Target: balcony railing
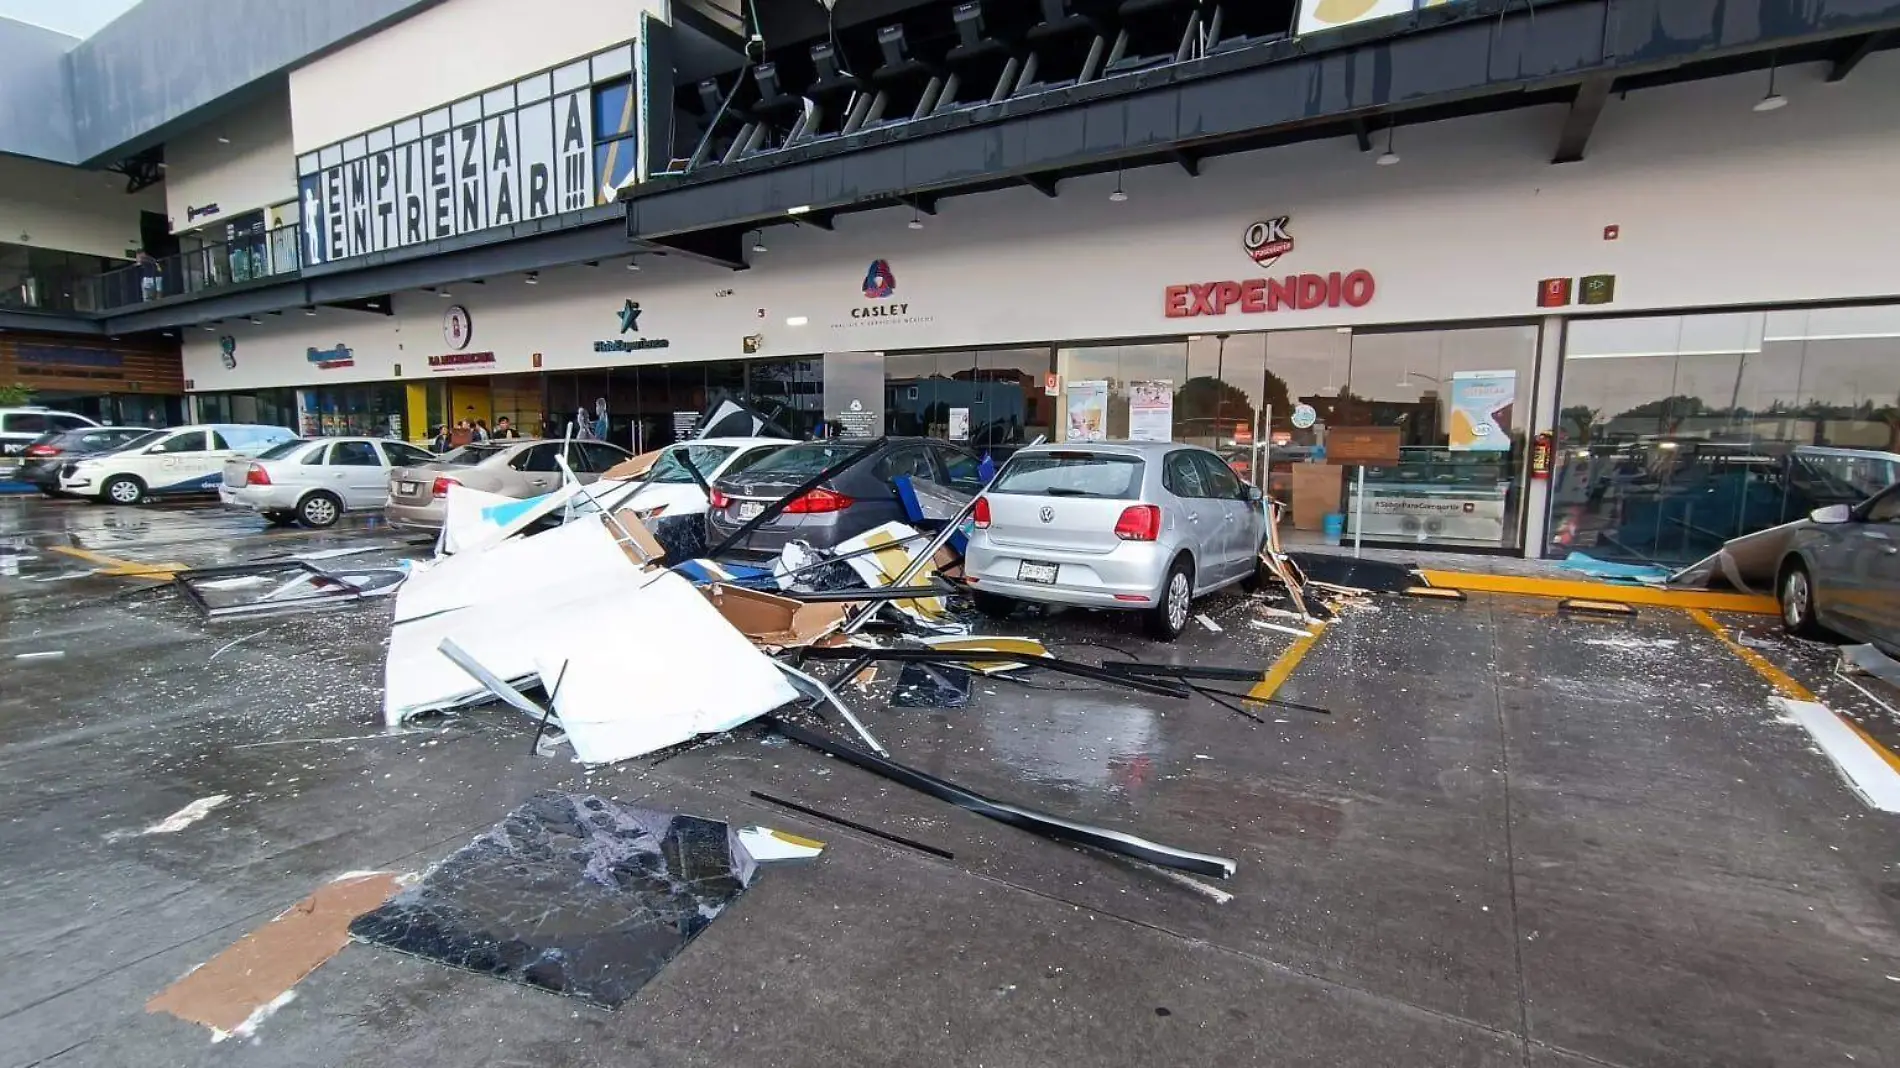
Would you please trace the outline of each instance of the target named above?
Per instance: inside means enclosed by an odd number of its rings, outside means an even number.
[[[287,225],[221,243],[129,265],[105,273],[92,280],[95,288],[90,297],[94,310],[105,312],[115,311],[166,298],[201,294],[234,285],[293,274],[301,270],[302,262],[299,226]]]

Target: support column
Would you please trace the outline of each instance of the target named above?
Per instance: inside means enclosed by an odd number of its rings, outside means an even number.
[[[1558,414],[1558,388],[1561,372],[1566,320],[1560,316],[1550,316],[1543,319],[1537,363],[1532,417],[1526,431],[1526,449],[1525,480],[1522,504],[1525,514],[1522,557],[1534,559],[1540,557],[1547,530],[1551,480],[1530,478],[1528,454],[1537,434],[1546,431],[1555,433]]]

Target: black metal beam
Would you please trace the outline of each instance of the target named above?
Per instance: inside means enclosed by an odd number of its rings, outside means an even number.
[[[1364,153],[1370,152],[1373,147],[1370,130],[1362,118],[1355,118],[1352,122],[1353,131],[1360,151]]]
[[[1613,77],[1605,75],[1591,78],[1579,84],[1559,136],[1552,163],[1561,164],[1581,161],[1592,133],[1610,94],[1614,81]]]
[[[835,212],[825,212],[823,213],[809,213],[797,215],[793,217],[798,224],[805,225],[830,232],[835,229],[834,224]]]
[[[936,216],[939,198],[933,195],[920,194],[900,196],[895,198],[901,203],[925,215]]]
[[[713,230],[672,235],[664,239],[644,242],[654,248],[679,253],[712,265],[725,267],[735,271],[747,270],[750,266],[745,257],[744,230]]]
[[[1197,154],[1186,151],[1171,151],[1168,156],[1191,177],[1198,177],[1200,158]]]
[[[1034,189],[1049,198],[1054,199],[1058,197],[1058,187],[1059,179],[1053,176],[1040,174],[1030,174],[1021,176],[1022,183]]]
[[[1894,30],[1867,34],[1847,40],[1842,51],[1834,60],[1825,80],[1830,83],[1842,81],[1870,54],[1874,51],[1900,43],[1900,36]]]

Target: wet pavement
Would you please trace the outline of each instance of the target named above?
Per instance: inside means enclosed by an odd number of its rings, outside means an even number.
[[[1632,621],[1558,616],[1546,600],[1477,596],[1458,604],[1384,598],[1346,612],[1300,658],[1276,696],[1331,712],[1256,707],[1257,723],[1199,697],[1183,702],[1042,674],[1027,685],[977,676],[965,708],[887,707],[895,664],[866,692],[843,690],[896,759],[989,796],[1240,862],[1237,877],[1218,884],[1051,842],[961,811],[751,727],[717,740],[595,771],[530,754],[531,722],[498,707],[389,735],[379,713],[387,603],[292,618],[207,624],[140,568],[207,565],[368,544],[367,564],[427,551],[365,519],[330,532],[280,531],[204,504],[133,509],[0,498],[0,958],[0,1067],[148,1064],[830,1065],[835,1064],[1716,1065],[1900,1064],[1900,818],[1866,808],[1823,755],[1770,705],[1771,682],[1687,612],[1646,608]],[[617,1012],[357,943],[318,969],[252,1038],[214,1046],[204,1028],[143,1011],[148,997],[344,871],[423,871],[544,789],[792,831],[829,842],[826,856],[753,886]],[[1041,636],[1072,658],[1176,659],[1268,669],[1297,643],[1236,594],[1205,605],[1220,634],[1196,625],[1175,648],[1146,641],[1132,620],[1081,613],[1023,618],[993,631]],[[1894,747],[1900,721],[1833,674],[1830,648],[1781,637],[1772,618],[1721,617],[1738,642]],[[782,810],[749,796],[755,789],[954,853],[949,860]],[[193,801],[230,798],[181,831],[140,833]]]

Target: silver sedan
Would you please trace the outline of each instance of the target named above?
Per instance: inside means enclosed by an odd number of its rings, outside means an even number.
[[[401,441],[359,437],[310,440],[298,439],[279,444],[255,457],[240,456],[224,461],[218,495],[225,505],[252,509],[276,525],[298,522],[317,528],[333,526],[346,511],[372,509],[384,505],[391,468],[430,462],[434,455]]]
[[[553,440],[504,440],[465,445],[423,464],[396,469],[389,473],[386,517],[393,525],[431,529],[440,528],[444,522],[448,487],[454,484],[525,500],[558,489],[564,478],[558,461],[564,442]],[[574,441],[566,443],[566,460],[580,482],[592,483],[605,471],[633,457],[626,450],[602,441]]]
[[[1219,456],[1205,449],[1174,443],[1090,443],[1035,446],[1016,453],[995,483],[976,503],[965,571],[980,608],[993,615],[1007,614],[1018,600],[1144,612],[1151,633],[1170,641],[1186,628],[1195,598],[1239,582],[1251,589],[1258,583],[1265,517],[1259,489],[1243,483]]]

